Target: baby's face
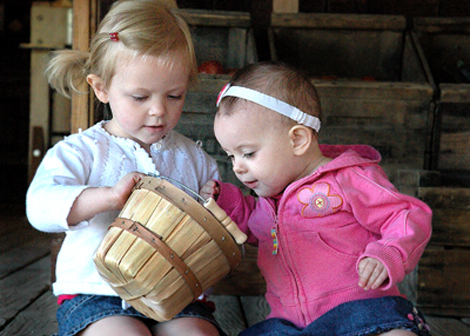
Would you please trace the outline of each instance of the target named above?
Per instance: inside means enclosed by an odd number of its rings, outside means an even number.
[[[240,181],[249,188],[255,191],[258,196],[267,197],[274,196],[282,192],[292,182],[296,179],[298,173],[289,134],[289,127],[281,123],[279,114],[253,103],[246,102],[235,107],[235,112],[229,115],[217,115],[214,124],[215,136],[233,163],[233,170]]]

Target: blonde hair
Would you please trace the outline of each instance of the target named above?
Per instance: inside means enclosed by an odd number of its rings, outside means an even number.
[[[193,44],[189,28],[185,21],[171,10],[176,6],[171,6],[168,1],[158,0],[122,0],[114,3],[109,11],[100,24],[96,33],[91,41],[90,50],[86,52],[75,50],[61,50],[53,53],[45,72],[51,87],[69,98],[72,90],[79,93],[77,86],[85,80],[88,74],[94,74],[100,77],[106,88],[114,75],[117,61],[123,57],[131,58],[138,55],[158,57],[170,64],[175,53],[186,53],[190,72],[190,83],[195,83],[197,78],[197,66]],[[110,33],[118,33],[118,41],[113,41],[110,37]]]
[[[322,115],[319,98],[316,89],[309,79],[302,73],[298,70],[286,64],[279,62],[262,62],[248,65],[236,72],[230,81],[230,85],[235,86],[240,86],[252,89],[268,95],[285,102],[310,115],[315,116],[321,120]],[[220,103],[217,114],[222,115],[229,115],[234,113],[236,105],[247,100],[235,97],[225,97]],[[289,118],[281,115],[283,121],[289,124],[296,123]]]

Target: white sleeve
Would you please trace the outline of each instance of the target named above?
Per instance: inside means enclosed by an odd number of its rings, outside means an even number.
[[[91,156],[78,149],[77,147],[66,141],[61,141],[46,153],[28,189],[26,197],[26,212],[28,219],[32,226],[41,231],[50,232],[62,232],[70,229],[66,220],[70,210],[75,200],[82,191],[89,186],[86,185],[89,174]],[[73,229],[77,229],[87,223],[80,223]]]

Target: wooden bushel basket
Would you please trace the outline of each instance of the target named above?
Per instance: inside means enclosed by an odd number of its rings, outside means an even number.
[[[121,212],[110,228],[94,255],[94,261],[99,273],[108,282],[121,298],[145,315],[158,321],[165,321],[172,318],[190,303],[194,301],[206,290],[230,273],[241,261],[241,253],[238,245],[245,241],[246,237],[212,199],[202,205],[186,193],[164,179],[146,176],[137,184]]]

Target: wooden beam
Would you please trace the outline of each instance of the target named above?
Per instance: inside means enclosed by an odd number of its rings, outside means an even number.
[[[73,49],[84,51],[88,51],[91,36],[96,29],[96,16],[97,0],[73,0]],[[76,133],[81,129],[85,129],[92,125],[93,119],[93,113],[92,94],[87,83],[83,81],[77,88],[82,92],[88,92],[88,94],[81,94],[73,93],[72,98],[71,133]]]
[[[276,13],[298,13],[299,11],[299,0],[273,0],[273,12]]]

